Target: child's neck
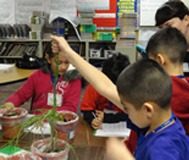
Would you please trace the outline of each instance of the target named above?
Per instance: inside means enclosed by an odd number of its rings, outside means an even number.
[[[169,74],[169,75],[173,76],[184,75],[183,70],[183,65],[176,65],[178,66],[172,65],[168,65],[170,66],[166,66],[165,70],[166,68],[166,70]]]
[[[165,68],[169,75],[172,76],[179,76],[184,75],[183,69],[183,65],[179,65],[175,67],[176,66],[172,66],[170,65],[169,67]],[[187,82],[187,79],[186,81],[185,77],[184,77],[180,79],[184,80],[183,81]]]
[[[151,121],[151,125],[149,127],[148,132],[147,130],[146,135],[153,131],[160,126],[170,119],[172,117],[172,113],[170,109],[168,111],[162,110],[164,111],[158,112],[158,113],[154,115],[154,117]],[[160,130],[157,132],[159,132],[167,127],[173,123],[175,122],[173,120],[172,122],[168,124],[168,125],[164,127]]]

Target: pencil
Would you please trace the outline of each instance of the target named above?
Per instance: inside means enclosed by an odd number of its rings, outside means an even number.
[[[97,117],[93,111],[92,113],[95,119],[97,118]]]

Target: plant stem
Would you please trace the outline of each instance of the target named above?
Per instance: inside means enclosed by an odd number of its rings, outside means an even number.
[[[57,105],[55,104],[57,104],[56,97],[56,86],[58,79],[58,64],[59,58],[59,54],[58,52],[55,56],[55,62],[56,66],[55,70],[55,74],[54,89],[54,97],[53,110],[51,110],[52,114],[52,118],[50,118],[50,122],[49,122],[51,129],[51,139],[52,147],[53,151],[55,149],[54,136],[54,121],[53,117],[55,117]]]
[[[59,54],[57,52],[55,59],[56,57],[55,62],[56,62],[55,75],[54,88],[54,106],[53,104],[55,110],[56,107],[56,86],[58,79],[58,62],[59,58],[58,60],[59,56],[58,58]]]

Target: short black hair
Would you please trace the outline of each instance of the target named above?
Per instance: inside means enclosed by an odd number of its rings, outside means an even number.
[[[157,31],[150,39],[148,43],[146,48],[146,52],[150,55],[152,55],[155,59],[158,53],[160,53],[165,54],[169,59],[172,63],[177,64],[182,64],[186,55],[187,51],[187,42],[184,35],[177,29],[175,28],[170,27],[166,27]]]
[[[108,76],[115,85],[117,80],[117,79],[122,70],[130,64],[130,62],[128,56],[124,55],[120,54],[122,53],[118,53],[112,56],[112,57],[107,59],[103,64],[102,72]]]
[[[156,11],[155,18],[156,24],[154,25],[158,26],[175,17],[177,17],[181,19],[181,20],[183,19],[185,15],[189,15],[189,10],[187,6],[182,2],[178,0],[172,0],[170,1],[169,1],[165,3]]]
[[[137,61],[132,64],[122,71],[118,78],[117,83],[116,82],[118,92],[125,100],[135,106],[136,109],[140,109],[145,102],[153,102],[159,105],[161,108],[166,109],[170,107],[171,98],[172,92],[172,82],[170,77],[168,74],[159,63],[153,60],[147,59],[144,59]]]

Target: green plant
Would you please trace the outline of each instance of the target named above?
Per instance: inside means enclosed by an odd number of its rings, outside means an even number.
[[[56,63],[55,79],[54,86],[54,93],[53,97],[54,97],[53,107],[51,110],[41,109],[37,110],[41,112],[41,114],[29,118],[25,121],[21,123],[14,127],[20,127],[20,129],[17,135],[12,139],[8,141],[8,145],[16,146],[21,142],[19,141],[23,140],[27,134],[28,133],[22,134],[22,130],[23,130],[26,128],[30,127],[30,130],[37,128],[41,131],[41,135],[44,140],[45,136],[43,133],[43,128],[44,120],[48,121],[48,122],[50,125],[50,129],[51,133],[50,136],[51,142],[48,144],[51,146],[49,150],[49,145],[46,149],[47,152],[54,151],[60,152],[56,149],[55,144],[55,143],[57,139],[56,132],[54,126],[54,121],[64,121],[64,120],[56,110],[57,110],[56,101],[56,84],[58,80],[58,59],[59,55],[57,53],[56,55],[55,61]],[[75,147],[69,145],[66,147],[70,150],[72,150],[77,160],[78,158],[75,149]],[[86,125],[87,131],[87,138],[88,144],[90,143],[89,140],[89,135],[87,126]],[[85,147],[83,146],[78,146],[81,147]]]
[[[58,80],[58,56],[59,58],[58,52],[55,56],[56,68],[55,74],[54,91],[54,98],[53,107],[51,110],[39,109],[39,110],[41,113],[41,115],[38,115],[31,117],[25,121],[15,126],[16,127],[20,127],[20,129],[17,135],[12,139],[8,141],[8,144],[11,145],[18,145],[19,143],[27,134],[22,135],[22,130],[24,130],[24,129],[32,126],[31,130],[36,128],[40,128],[42,138],[44,138],[44,136],[41,125],[42,127],[45,119],[48,122],[50,126],[50,132],[51,132],[50,136],[50,140],[52,141],[49,142],[50,148],[47,144],[47,146],[45,150],[47,152],[56,151],[54,152],[59,152],[60,149],[64,149],[62,148],[57,149],[55,145],[57,139],[56,134],[56,132],[54,126],[54,121],[63,121],[63,120],[56,110],[57,110],[56,101],[56,84]],[[78,159],[75,151],[73,146],[69,145],[68,144],[67,149],[72,149],[74,154],[76,155],[76,159]],[[14,116],[15,114],[10,111],[8,115],[6,116]]]

